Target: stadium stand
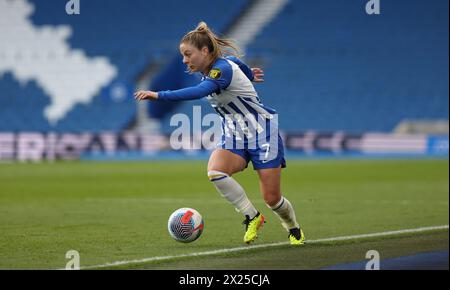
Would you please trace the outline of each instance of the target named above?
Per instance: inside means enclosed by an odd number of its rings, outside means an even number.
[[[440,5],[429,5],[423,0],[382,1],[382,15],[367,15],[364,9],[365,1],[296,0],[288,3],[281,12],[257,37],[245,50],[247,62],[263,64],[266,74],[266,83],[256,85],[262,100],[280,112],[281,128],[286,131],[303,131],[312,129],[323,131],[345,130],[351,132],[376,131],[389,132],[405,119],[448,119],[448,0],[434,0]],[[17,0],[21,9],[35,8],[27,14],[30,25],[42,34],[51,27],[68,26],[72,32],[66,41],[70,48],[81,54],[80,59],[107,59],[102,69],[115,68],[103,85],[97,85],[96,95],[88,101],[77,102],[53,123],[45,113],[53,101],[47,90],[36,80],[32,78],[25,82],[17,80],[13,69],[0,69],[0,131],[82,132],[121,131],[132,124],[136,113],[136,105],[131,96],[137,76],[154,61],[172,60],[177,53],[179,38],[201,20],[207,21],[218,33],[226,30],[251,1],[232,0],[223,9],[216,9],[216,3],[208,1],[155,1],[135,0],[132,5],[127,1],[110,0],[106,6],[103,0],[83,1],[82,14],[71,17],[63,12],[66,1],[42,0]],[[55,82],[64,85],[73,69],[46,48],[44,43],[31,43],[26,39],[21,39],[27,49],[32,49],[31,55],[44,61],[28,64],[33,66],[44,65],[46,60],[59,61],[59,68],[54,75]],[[21,37],[16,21],[17,13],[2,15],[1,32]],[[11,61],[19,63],[27,56],[18,47],[13,53],[0,49],[0,63]],[[213,112],[204,100],[180,104],[176,111],[192,115],[192,105],[201,105],[203,113]],[[162,119],[164,131],[169,131],[169,116]],[[67,86],[68,90],[77,90],[77,86]],[[1,6],[10,1],[0,0]],[[170,19],[161,24],[161,19]]]
[[[208,21],[215,30],[222,31],[249,2],[238,0],[227,1],[227,7],[216,9],[216,3],[201,1],[179,1],[175,0],[159,1],[136,0],[131,3],[126,1],[112,0],[106,5],[104,0],[95,0],[83,1],[80,15],[66,15],[65,10],[66,1],[42,0],[27,1],[23,0],[12,1],[0,0],[3,9],[2,32],[5,38],[20,38],[23,47],[17,45],[12,53],[0,47],[0,61],[13,62],[11,66],[20,66],[27,55],[22,50],[35,50],[30,54],[35,58],[44,61],[28,63],[32,66],[40,66],[45,62],[57,62],[59,68],[52,77],[52,82],[63,85],[67,82],[77,83],[77,78],[69,79],[72,68],[65,63],[63,58],[59,59],[58,47],[44,41],[35,44],[21,32],[19,23],[24,25],[29,24],[39,35],[52,32],[52,27],[68,26],[73,32],[66,42],[70,47],[87,58],[106,57],[110,64],[116,68],[116,73],[105,86],[99,88],[98,93],[88,102],[78,102],[53,124],[44,115],[45,109],[52,102],[51,98],[31,76],[25,83],[17,81],[12,69],[0,69],[0,131],[32,131],[81,132],[120,131],[127,127],[134,119],[136,107],[132,94],[136,77],[143,70],[154,60],[171,59],[177,52],[178,41],[187,30],[193,29],[200,20]],[[25,14],[28,22],[17,20]],[[68,89],[79,90],[78,86],[68,86]],[[83,81],[77,84],[83,86]]]
[[[259,58],[265,62],[266,83],[259,87],[260,97],[280,112],[281,127],[288,131],[315,129],[325,131],[341,130],[359,132],[370,130],[389,132],[404,119],[448,119],[448,0],[438,0],[439,5],[429,5],[428,1],[410,0],[382,1],[381,15],[366,15],[365,10],[365,1],[352,0],[348,1],[305,0],[290,2],[273,23],[264,30],[247,50],[248,59]]]

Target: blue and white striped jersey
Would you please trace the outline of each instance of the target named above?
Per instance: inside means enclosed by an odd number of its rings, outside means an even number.
[[[252,83],[253,77],[251,69],[244,63],[235,57],[228,57],[226,58],[218,58],[213,65],[208,75],[202,77],[201,83],[195,87],[188,88],[174,91],[166,91],[158,92],[158,97],[163,100],[189,100],[201,98],[206,96],[209,102],[222,119],[222,141],[219,145],[223,147],[242,149],[247,148],[251,149],[261,146],[262,142],[268,142],[271,134],[274,140],[278,140],[278,117],[275,110],[265,105],[261,102],[255,89]]]
[[[266,106],[261,102],[251,81],[253,77],[251,70],[243,63],[238,59],[234,57],[227,58],[229,59],[220,58],[214,63],[210,73],[202,79],[216,83],[220,88],[220,90],[208,95],[207,99],[215,110],[222,118],[222,127],[223,131],[222,142],[222,147],[225,142],[229,143],[233,142],[235,147],[248,147],[249,143],[255,142],[256,146],[267,138],[272,134],[278,135],[278,124],[275,110]]]

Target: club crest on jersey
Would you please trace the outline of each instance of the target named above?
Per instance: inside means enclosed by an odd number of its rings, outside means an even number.
[[[220,69],[216,68],[215,68],[211,70],[209,74],[209,77],[213,79],[217,79],[220,78],[221,74],[221,73]]]

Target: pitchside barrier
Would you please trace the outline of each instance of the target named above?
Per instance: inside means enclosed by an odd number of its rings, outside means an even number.
[[[64,133],[60,134],[52,133],[20,132],[22,133],[0,132],[0,161],[10,161],[33,162],[63,160],[123,160],[156,159],[196,159],[206,158],[216,143],[209,135],[207,139],[203,134],[194,135],[177,144],[167,135],[150,135],[127,132],[119,133]],[[386,157],[391,156],[424,156],[447,157],[449,150],[449,136],[405,135],[378,133],[348,134],[343,132],[325,133],[310,131],[305,133],[293,134],[281,134],[288,157],[316,157],[327,156],[331,157],[372,156]]]

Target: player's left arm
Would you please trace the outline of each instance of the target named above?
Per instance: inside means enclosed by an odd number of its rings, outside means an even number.
[[[237,64],[239,67],[249,79],[250,81],[257,82],[263,82],[264,80],[264,71],[260,68],[251,68],[241,60],[238,58],[234,56],[229,56],[226,58]]]
[[[251,68],[252,72],[254,77],[253,82],[264,82],[264,73],[263,69],[259,68]]]

